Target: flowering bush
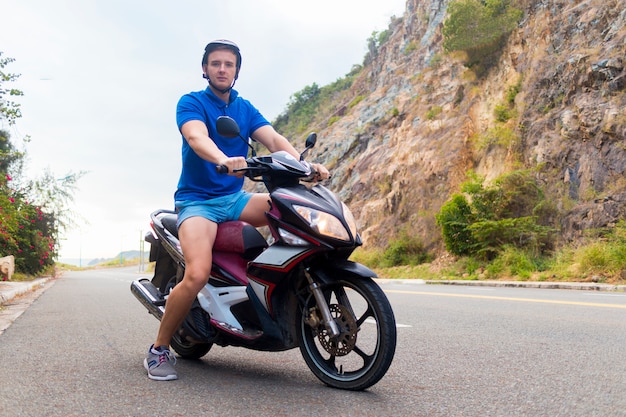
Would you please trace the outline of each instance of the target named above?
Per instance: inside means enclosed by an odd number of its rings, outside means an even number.
[[[44,212],[38,207],[29,203],[20,192],[10,187],[11,177],[8,175],[0,181],[0,252],[2,256],[15,255],[15,266],[18,271],[28,274],[37,274],[47,267],[53,264],[57,254],[54,236],[56,235],[54,218]]]

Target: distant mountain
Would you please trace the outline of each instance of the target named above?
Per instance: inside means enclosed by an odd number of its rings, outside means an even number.
[[[130,251],[124,251],[112,258],[62,258],[58,259],[58,262],[62,263],[81,267],[94,266],[107,263],[110,264],[122,260],[122,262],[136,259],[140,257],[140,251],[136,250],[132,250]],[[144,261],[147,262],[148,258],[148,252],[144,252]]]
[[[119,261],[123,262],[139,258],[141,254],[141,252],[137,250],[132,250],[128,251],[124,251],[112,258],[99,258],[93,259],[86,265],[90,266],[94,266],[105,263],[110,263],[115,261]],[[147,254],[144,252],[144,259],[147,259]]]
[[[59,258],[58,261],[59,263],[77,266],[79,267],[83,267],[88,265],[92,260],[93,259],[73,258]]]

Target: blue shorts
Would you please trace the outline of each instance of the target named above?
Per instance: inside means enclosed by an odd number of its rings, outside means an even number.
[[[199,216],[217,223],[221,223],[233,220],[238,220],[245,207],[253,194],[246,192],[242,190],[236,193],[203,201],[176,201],[175,205],[178,216],[177,225],[179,228],[183,221],[191,217]]]

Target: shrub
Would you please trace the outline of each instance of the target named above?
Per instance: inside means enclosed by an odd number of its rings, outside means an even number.
[[[503,123],[507,121],[513,117],[514,111],[506,105],[496,105],[494,111],[494,115],[497,121],[499,122],[503,122]]]
[[[613,227],[597,231],[601,236],[575,250],[574,259],[578,260],[580,267],[580,271],[584,274],[604,273],[608,275],[614,275],[626,270],[626,222],[622,220]]]
[[[505,98],[506,100],[504,104],[496,105],[494,111],[494,115],[497,121],[503,123],[517,116],[517,114],[514,108],[514,102],[517,95],[521,89],[521,77],[520,80],[514,85],[508,87]]]
[[[532,254],[513,246],[504,246],[495,260],[488,266],[487,271],[488,275],[494,278],[500,276],[505,275],[511,277],[518,277],[525,280],[530,278],[534,272],[541,268],[539,264],[535,259]]]
[[[358,95],[348,104],[348,108],[352,108],[362,101],[365,97],[364,95]]]
[[[509,105],[513,105],[516,97],[517,95],[521,90],[521,77],[520,80],[514,85],[508,87],[506,97],[507,102]]]
[[[436,54],[432,56],[429,63],[429,66],[433,68],[438,68],[440,65],[442,61],[442,55],[440,54]]]
[[[493,260],[504,247],[509,246],[526,250],[532,253],[541,254],[552,246],[551,228],[548,221],[539,218],[534,214],[536,208],[544,203],[545,195],[529,171],[514,171],[495,180],[493,186],[485,187],[482,179],[472,173],[468,174],[469,180],[462,185],[462,192],[469,194],[471,204],[463,194],[455,194],[442,207],[440,213],[436,215],[437,224],[442,227],[442,236],[447,250],[456,255],[473,255]]]
[[[0,183],[0,252],[2,256],[9,255],[15,255],[15,266],[17,270],[23,273],[35,275],[46,267],[52,265],[56,256],[56,248],[54,236],[56,236],[55,220],[53,216],[45,213],[38,207],[31,204],[27,201],[22,193],[9,187],[8,183],[12,180],[10,176],[6,174],[6,180]]]
[[[428,120],[432,120],[439,115],[442,111],[442,107],[440,106],[432,106],[428,111],[426,117]]]
[[[522,11],[511,6],[510,0],[452,0],[448,6],[448,17],[444,23],[442,31],[444,38],[444,49],[449,52],[456,51],[463,51],[467,53],[469,63],[485,60],[488,56],[499,50],[503,44],[503,40],[515,27],[523,15]]]
[[[379,266],[381,262],[382,258],[382,251],[376,248],[368,249],[364,249],[363,247],[359,247],[351,254],[350,259],[356,262],[361,263],[369,267],[374,268]]]
[[[383,253],[380,266],[384,267],[388,267],[400,265],[416,265],[430,261],[432,257],[426,250],[423,244],[418,238],[409,235],[405,232],[400,235],[398,239],[391,241]]]
[[[447,250],[454,255],[467,255],[473,252],[473,248],[476,243],[469,228],[473,218],[472,209],[464,196],[459,194],[454,194],[451,199],[443,205],[440,211],[436,216],[436,222],[442,229],[443,240]]]
[[[405,54],[403,55],[408,55],[412,52],[416,50],[417,50],[418,46],[416,41],[412,39],[404,49],[403,53]]]
[[[483,134],[475,137],[476,146],[480,149],[485,149],[492,145],[495,145],[507,147],[514,145],[519,141],[519,136],[511,129],[502,125],[498,125],[488,130]]]
[[[524,248],[535,253],[541,253],[544,247],[549,247],[549,232],[553,230],[547,226],[542,226],[537,224],[537,219],[531,216],[526,217],[508,218],[493,220],[478,221],[468,226],[476,243],[474,247],[474,253],[483,256],[487,259],[492,259],[504,247],[508,245],[519,248]]]
[[[338,116],[331,116],[328,121],[327,126],[330,126],[340,119],[340,117]]]

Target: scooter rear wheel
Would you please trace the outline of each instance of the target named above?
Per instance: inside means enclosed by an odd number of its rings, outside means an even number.
[[[212,343],[199,343],[189,342],[185,340],[178,335],[174,335],[171,341],[171,347],[181,358],[186,359],[199,359],[208,353],[212,346]]]
[[[391,306],[382,290],[371,278],[358,277],[347,274],[347,276],[322,286],[322,290],[333,318],[342,333],[333,339],[323,324],[318,324],[320,319],[315,300],[311,294],[299,316],[298,330],[299,348],[309,368],[324,383],[332,387],[349,390],[363,390],[375,384],[384,376],[391,364],[395,353],[397,335],[394,315]]]

